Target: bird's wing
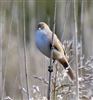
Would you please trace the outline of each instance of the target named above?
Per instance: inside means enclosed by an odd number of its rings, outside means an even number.
[[[53,53],[55,59],[61,58],[65,56],[65,52],[63,48],[62,44],[56,35],[57,34],[54,34],[53,43],[53,48],[54,46]],[[52,45],[52,39],[49,39],[50,41],[50,49]],[[51,37],[52,38],[52,34],[49,38]]]
[[[55,33],[54,35],[54,42],[53,40],[54,44],[53,43],[54,48],[55,48],[62,53],[65,54],[64,48],[63,48],[62,44],[56,35]]]

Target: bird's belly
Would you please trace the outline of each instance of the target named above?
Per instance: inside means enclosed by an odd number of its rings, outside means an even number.
[[[36,45],[41,52],[48,57],[50,57],[50,44],[47,38],[43,37],[43,38],[39,36],[39,37],[36,38]]]

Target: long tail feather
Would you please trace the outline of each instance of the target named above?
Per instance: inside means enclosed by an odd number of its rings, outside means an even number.
[[[68,74],[71,79],[71,80],[75,80],[75,76],[74,72],[68,63],[66,59],[62,58],[58,60],[63,66],[67,71]]]

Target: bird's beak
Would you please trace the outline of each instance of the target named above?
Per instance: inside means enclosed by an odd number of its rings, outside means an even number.
[[[36,29],[37,30],[41,30],[41,28],[37,26]]]

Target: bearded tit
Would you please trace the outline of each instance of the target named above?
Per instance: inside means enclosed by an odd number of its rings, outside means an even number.
[[[49,58],[50,58],[51,54],[52,40],[52,36],[53,32],[52,32],[47,24],[43,22],[41,22],[37,25],[36,29],[35,40],[37,48],[46,56]],[[75,78],[74,72],[73,71],[69,64],[67,59],[66,58],[65,52],[64,51],[63,46],[59,39],[58,38],[54,32],[53,43],[53,48],[54,46],[53,51],[53,56],[52,56],[54,60],[56,60],[63,65],[63,66],[67,71],[68,76],[72,79],[70,80],[74,80]]]

